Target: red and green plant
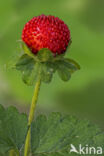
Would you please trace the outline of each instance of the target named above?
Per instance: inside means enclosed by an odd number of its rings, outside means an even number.
[[[35,109],[39,94],[41,83],[50,83],[52,79],[54,73],[57,72],[60,78],[64,81],[70,80],[72,73],[73,73],[81,68],[74,60],[65,57],[65,54],[69,52],[69,48],[71,44],[71,38],[70,31],[65,23],[57,17],[41,15],[42,16],[35,17],[28,22],[24,27],[22,34],[22,39],[21,43],[23,52],[15,64],[15,69],[21,71],[22,77],[23,82],[28,85],[35,85],[30,111],[29,115],[27,120],[27,115],[19,113],[14,107],[10,107],[5,109],[0,105],[0,152],[1,156],[5,155],[16,156],[51,156],[70,156],[70,144],[74,144],[77,146],[81,141],[83,145],[91,143],[96,146],[104,140],[103,134],[100,129],[96,126],[85,120],[79,120],[69,115],[62,116],[60,113],[54,113],[50,114],[48,118],[44,115],[41,115],[34,119]]]

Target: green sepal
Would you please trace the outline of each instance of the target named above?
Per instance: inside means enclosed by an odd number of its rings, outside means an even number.
[[[54,64],[51,63],[53,62],[44,62],[46,63],[42,63],[41,66],[41,80],[46,83],[52,82],[51,81],[53,76],[53,74],[55,71]]]
[[[42,49],[38,52],[37,57],[41,63],[42,62],[51,61],[53,59],[53,55],[51,51],[49,49],[45,48]]]
[[[34,79],[35,69],[36,71],[35,67],[35,63],[36,64],[34,59],[26,54],[23,54],[19,59],[15,66],[16,69],[21,71],[22,73],[22,78],[25,84],[26,83],[28,85],[33,85]]]
[[[16,69],[21,71],[22,75],[22,79],[24,83],[28,85],[32,85],[35,84],[36,80],[37,82],[38,77],[41,77],[41,81],[46,82],[44,83],[48,83],[51,82],[54,71],[55,73],[54,64],[51,62],[41,62],[37,61],[37,62],[32,58],[26,54],[22,55],[18,61],[15,66]]]
[[[24,42],[21,42],[21,46],[24,52],[24,53],[33,58],[36,59],[36,56],[31,52],[31,48],[30,50]]]
[[[70,80],[71,76],[71,74],[77,70],[81,69],[80,68],[79,64],[73,60],[72,59],[64,58],[64,57],[57,60],[55,60],[55,65],[59,76],[63,81],[67,81]]]
[[[34,59],[26,54],[23,54],[19,59],[15,66],[17,70],[23,71],[26,70],[32,69],[35,63]]]
[[[32,53],[30,49],[22,42],[22,46],[24,53],[21,57],[20,55],[20,57],[15,65],[15,67],[16,69],[21,71],[22,73],[22,80],[28,85],[34,85],[39,76],[42,82],[47,83],[51,82],[53,75],[57,70],[59,76],[63,81],[67,81],[71,78],[71,74],[77,70],[81,68],[80,67],[74,60],[63,57],[66,55],[64,54],[62,54],[54,56],[54,55],[49,49],[45,48],[41,49],[36,55]]]
[[[67,81],[71,78],[71,74],[69,70],[67,69],[69,68],[63,67],[65,68],[60,68],[57,70],[58,74],[61,79],[61,80],[66,81]]]
[[[80,70],[80,66],[75,60],[67,58],[66,59],[65,57],[64,62],[71,72],[72,73],[78,70]]]

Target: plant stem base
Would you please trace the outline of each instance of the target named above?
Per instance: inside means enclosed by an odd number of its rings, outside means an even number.
[[[32,100],[32,104],[31,104],[29,116],[28,120],[28,124],[29,128],[27,134],[25,142],[24,155],[25,156],[29,156],[31,152],[30,144],[31,138],[31,124],[34,118],[34,114],[35,110],[38,97],[41,83],[41,82],[40,78],[36,83],[34,93]]]

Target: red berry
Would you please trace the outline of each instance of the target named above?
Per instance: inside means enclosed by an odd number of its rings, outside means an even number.
[[[47,16],[45,15],[42,15],[35,17],[30,20],[24,27],[22,34],[22,39],[31,50],[32,52],[36,54],[39,50],[43,48],[47,48],[51,50],[54,54],[60,54],[65,52],[69,42],[71,39],[70,35],[70,31],[65,23],[57,17],[51,16],[52,15]]]

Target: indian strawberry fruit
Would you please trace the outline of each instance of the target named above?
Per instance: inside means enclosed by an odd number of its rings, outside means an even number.
[[[35,55],[39,50],[43,48],[47,48],[53,52],[55,54],[61,54],[65,52],[68,46],[70,39],[71,41],[70,31],[65,23],[57,17],[56,17],[49,15],[48,16],[44,15],[39,15],[41,16],[34,17],[27,23],[25,25],[22,34],[22,39]]]

